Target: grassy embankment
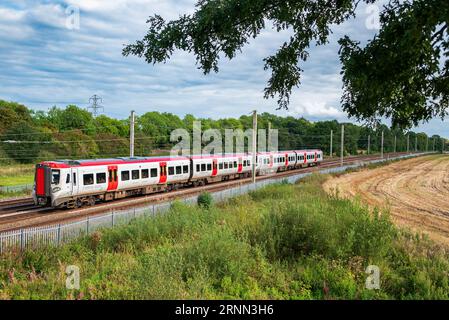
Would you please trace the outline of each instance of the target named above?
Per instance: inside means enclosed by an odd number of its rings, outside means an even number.
[[[14,165],[0,165],[0,187],[8,187],[22,185],[26,185],[33,184],[34,178],[34,164],[16,164]],[[4,192],[0,191],[0,199],[15,197],[25,196],[31,193],[28,191],[12,191]]]
[[[137,220],[129,225],[110,230],[104,230],[60,248],[28,251],[22,254],[7,254],[0,259],[0,298],[15,298],[154,299],[222,298],[253,299],[322,299],[445,298],[449,298],[449,254],[425,238],[395,228],[386,213],[371,212],[362,204],[327,195],[320,187],[326,176],[314,175],[295,185],[275,185],[206,209],[175,204],[169,214],[146,220]],[[65,269],[66,265],[78,265],[81,271],[81,289],[73,291],[65,290]],[[380,269],[380,290],[369,290],[365,288],[367,265],[377,265]]]

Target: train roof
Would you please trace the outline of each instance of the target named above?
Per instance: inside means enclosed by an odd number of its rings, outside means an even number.
[[[48,161],[40,163],[48,166],[56,168],[64,168],[84,166],[109,165],[125,164],[134,163],[141,163],[162,162],[178,160],[189,160],[189,157],[177,156],[163,156],[161,157],[124,157],[114,158],[94,159],[69,160],[71,159],[64,160]]]
[[[84,166],[111,165],[135,163],[140,163],[163,162],[180,160],[201,159],[216,159],[230,157],[251,156],[253,153],[239,153],[237,154],[229,153],[227,154],[205,155],[194,155],[190,157],[186,156],[170,156],[148,157],[120,157],[114,158],[90,159],[70,160],[72,159],[48,161],[41,162],[42,165],[46,165],[53,168],[66,168]],[[322,151],[317,149],[305,149],[303,150],[292,150],[272,152],[258,152],[257,155],[264,155],[272,153],[277,154],[281,154],[297,152],[311,152]]]

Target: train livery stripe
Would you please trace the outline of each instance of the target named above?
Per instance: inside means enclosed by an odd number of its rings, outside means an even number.
[[[42,167],[38,167],[36,173],[36,194],[39,196],[45,196],[45,169]]]

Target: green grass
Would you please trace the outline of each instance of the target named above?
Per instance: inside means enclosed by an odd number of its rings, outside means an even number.
[[[101,231],[62,247],[6,254],[0,260],[0,299],[196,299],[200,298],[225,299],[449,299],[449,254],[426,238],[395,228],[387,213],[372,212],[361,204],[327,195],[320,186],[326,176],[314,175],[295,185],[278,184],[209,208],[190,207],[176,202],[169,213],[152,219],[139,219],[128,225]],[[81,272],[81,289],[72,291],[65,288],[65,268],[69,265],[78,265]],[[377,265],[380,269],[381,290],[365,289],[365,270],[368,265]]]
[[[9,186],[26,185],[33,184],[34,182],[34,174],[24,174],[26,175],[10,176],[0,176],[0,186]]]
[[[6,165],[0,166],[0,186],[13,186],[22,185],[33,184],[34,180],[34,165],[26,165],[17,164],[13,165]]]

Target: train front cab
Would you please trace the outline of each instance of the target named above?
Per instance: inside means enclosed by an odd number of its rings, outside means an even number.
[[[41,164],[37,164],[35,172],[35,183],[33,193],[33,198],[35,205],[47,206],[51,204],[51,193],[52,173],[52,169],[45,165]]]

